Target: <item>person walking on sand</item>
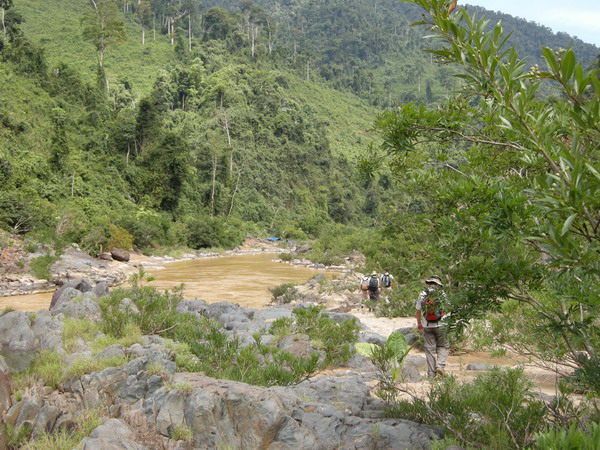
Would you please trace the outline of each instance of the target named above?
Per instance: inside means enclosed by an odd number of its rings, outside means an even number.
[[[389,269],[385,268],[383,273],[381,277],[381,284],[382,290],[392,290],[394,287],[395,281],[393,275],[389,274]]]
[[[449,346],[447,336],[447,327],[443,320],[445,316],[443,309],[443,305],[446,299],[441,279],[437,276],[431,276],[425,281],[426,287],[419,295],[416,304],[416,318],[418,330],[423,332],[425,350],[428,374],[428,378],[435,378],[436,375],[444,375],[447,360],[449,352]]]
[[[381,288],[381,284],[376,271],[373,271],[369,278],[368,291],[370,301],[375,301],[379,300],[379,295]]]
[[[364,275],[360,280],[359,285],[359,290],[361,291],[362,299],[363,301],[367,301],[369,297],[368,294],[368,289],[369,281],[370,277],[368,275]]]

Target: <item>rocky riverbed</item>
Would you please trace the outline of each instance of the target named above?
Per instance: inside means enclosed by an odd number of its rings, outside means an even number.
[[[66,368],[79,359],[92,356],[90,345],[81,339],[68,353],[64,347],[62,332],[66,318],[98,319],[100,312],[98,300],[109,293],[106,280],[95,284],[85,280],[71,280],[54,294],[52,310],[33,313],[13,311],[0,316],[0,416],[14,429],[29,426],[33,440],[44,433],[71,429],[83,410],[96,409],[102,412],[102,423],[80,442],[84,449],[182,449],[186,448],[307,449],[429,448],[431,441],[442,437],[442,430],[436,427],[382,417],[383,405],[372,393],[376,368],[366,359],[356,354],[346,366],[291,386],[261,387],[207,377],[200,373],[176,372],[175,354],[158,335],[143,336],[140,342],[129,346],[111,345],[93,358],[124,357],[127,363],[88,374],[67,378],[54,389],[36,382],[19,392],[13,392],[11,374],[29,366],[35,354],[41,351],[52,351],[61,355]],[[268,331],[273,320],[292,316],[292,308],[286,305],[257,310],[225,302],[209,304],[201,300],[185,300],[178,304],[177,310],[216,320],[231,338],[236,338],[244,345],[253,345],[253,334],[262,329],[264,342],[274,339]],[[310,342],[299,335],[278,343],[294,355],[313,350]],[[360,334],[360,341],[383,342],[385,337],[364,329]],[[353,316],[332,312],[329,317],[340,322]],[[190,434],[184,440],[175,432],[183,426]],[[415,368],[424,363],[416,357]]]

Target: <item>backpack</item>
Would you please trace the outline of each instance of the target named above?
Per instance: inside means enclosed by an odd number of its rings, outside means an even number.
[[[382,283],[385,288],[386,286],[386,288],[391,286],[391,279],[389,274],[384,274],[382,277]]]
[[[379,286],[379,281],[376,276],[371,276],[369,280],[369,283],[368,288],[370,291],[374,291],[378,290]]]
[[[427,290],[425,296],[424,300],[422,302],[422,309],[424,312],[424,317],[427,322],[437,322],[444,316],[444,312],[438,304],[436,300],[437,296],[435,291],[431,290]]]
[[[360,289],[363,291],[367,291],[369,287],[369,279],[365,278],[364,277],[361,281],[360,285]]]

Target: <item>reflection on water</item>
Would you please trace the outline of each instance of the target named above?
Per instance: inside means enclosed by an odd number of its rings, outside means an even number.
[[[184,297],[201,299],[211,303],[219,301],[235,302],[248,307],[260,308],[270,301],[271,295],[268,289],[283,283],[303,283],[321,271],[274,262],[278,254],[263,253],[254,255],[244,255],[199,259],[166,264],[164,269],[147,268],[146,271],[156,278],[149,284],[161,289],[170,289],[183,283],[185,284]],[[25,311],[35,311],[48,308],[52,295],[48,293],[7,297],[0,297],[0,308],[9,307]]]

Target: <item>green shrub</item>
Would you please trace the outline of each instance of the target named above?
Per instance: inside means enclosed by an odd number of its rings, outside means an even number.
[[[32,432],[32,428],[30,424],[25,424],[18,429],[15,428],[15,426],[9,423],[3,424],[3,431],[8,448],[13,449],[21,448],[25,444],[26,444],[30,437]]]
[[[74,428],[69,430],[61,429],[60,431],[51,433],[43,433],[34,441],[27,444],[27,450],[69,450],[77,447],[83,438],[89,436],[90,433],[102,423],[102,417],[99,409],[85,409],[78,417]]]
[[[11,306],[7,306],[0,310],[0,317],[10,312],[15,311],[15,308]]]
[[[86,319],[65,319],[62,332],[63,344],[64,347],[67,352],[73,352],[76,348],[77,339],[81,338],[85,341],[90,341],[98,331],[98,327],[96,323]]]
[[[191,440],[192,436],[192,432],[190,428],[186,425],[185,424],[181,424],[175,428],[171,436],[171,439],[178,441],[179,440],[187,441]]]
[[[66,377],[80,377],[86,374],[102,371],[106,368],[120,366],[124,364],[128,361],[128,357],[124,357],[114,356],[116,357],[95,358],[83,357],[76,360],[66,369]]]
[[[47,254],[33,259],[30,263],[31,270],[36,277],[40,279],[50,280],[51,276],[49,270],[53,263],[57,261],[60,258],[53,256]]]
[[[556,429],[547,431],[536,436],[536,448],[543,450],[569,450],[573,449],[582,450],[598,450],[600,447],[600,424],[596,423],[588,423],[586,426],[587,430],[580,430],[573,424],[567,429]]]
[[[110,224],[109,229],[110,236],[106,244],[108,249],[116,248],[126,250],[131,250],[133,247],[133,236],[126,230],[118,226]]]
[[[350,319],[345,321],[341,324],[333,320],[324,312],[322,306],[313,306],[306,308],[297,308],[293,310],[294,319],[282,318],[277,320],[272,323],[271,332],[276,337],[280,335],[284,336],[292,333],[298,333],[307,334],[313,343],[320,345],[326,353],[325,365],[341,363],[348,361],[354,352],[353,345],[356,341],[359,329],[358,325],[355,319]]]
[[[283,253],[279,255],[281,256],[280,257],[281,261],[288,262],[292,261],[294,258],[294,256],[290,253]]]
[[[283,303],[290,303],[293,299],[295,292],[296,284],[292,283],[284,283],[277,286],[269,288],[271,294],[273,299],[274,300],[280,297],[283,297]]]
[[[389,409],[390,416],[443,426],[464,446],[491,449],[524,448],[532,445],[536,434],[545,428],[546,410],[542,401],[536,399],[531,392],[532,384],[525,376],[522,369],[509,369],[505,371],[496,369],[479,376],[471,382],[459,383],[453,376],[446,376],[432,384],[427,400],[415,398],[411,401],[397,399]]]
[[[38,354],[34,362],[29,370],[40,379],[44,382],[45,385],[55,389],[57,388],[59,384],[64,378],[62,367],[62,363],[60,355],[54,352],[45,350]]]
[[[137,343],[141,343],[142,334],[138,326],[134,324],[128,324],[124,326],[123,335],[120,339],[109,335],[101,335],[92,341],[91,348],[94,354],[99,352],[112,345],[121,345],[125,347],[129,347]]]
[[[131,289],[115,289],[107,296],[102,298],[100,302],[101,316],[100,328],[106,334],[120,339],[124,337],[127,330],[127,325],[136,325],[142,334],[147,335],[160,333],[167,337],[174,336],[178,328],[184,327],[186,322],[193,321],[193,316],[179,315],[175,310],[176,306],[182,299],[182,287],[176,288],[170,291],[161,292],[153,287],[143,285],[144,282],[149,280],[144,271],[141,270],[131,278]],[[128,297],[135,305],[140,313],[133,313],[129,310],[121,307],[121,301]]]

